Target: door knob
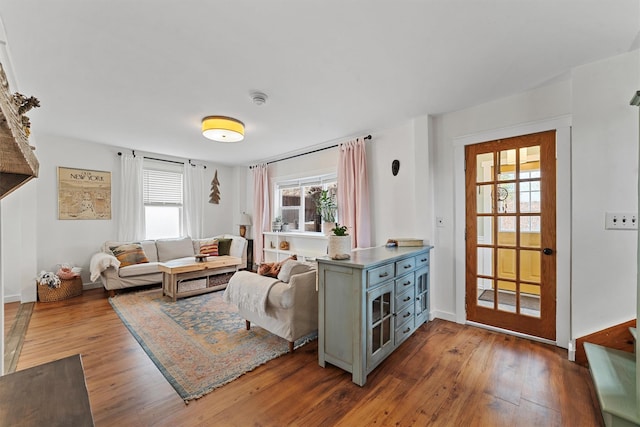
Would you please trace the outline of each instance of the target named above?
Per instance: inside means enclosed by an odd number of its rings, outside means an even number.
[[[542,252],[544,253],[542,254],[549,255],[553,254],[553,250],[550,248],[544,248]]]

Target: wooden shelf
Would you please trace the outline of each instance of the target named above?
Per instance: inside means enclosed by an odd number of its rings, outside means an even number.
[[[322,233],[308,232],[264,232],[264,246],[263,250],[265,262],[269,262],[280,261],[292,255],[296,255],[302,260],[314,260],[319,257],[325,256],[327,252],[327,247],[328,237]],[[289,244],[289,249],[279,249],[281,241],[287,241]]]

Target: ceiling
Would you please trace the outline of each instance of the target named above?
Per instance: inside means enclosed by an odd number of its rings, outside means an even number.
[[[227,164],[247,164],[369,133],[396,125],[416,116],[454,111],[533,88],[559,78],[566,78],[573,67],[640,48],[640,6],[638,0],[359,0],[55,0],[0,0],[0,16],[4,24],[10,61],[20,92],[40,98],[41,108],[29,112],[35,135],[52,134],[155,153]],[[241,143],[217,143],[205,139],[200,132],[201,119],[208,115],[228,115],[246,123],[246,138]],[[269,95],[266,105],[254,105],[249,94],[257,90]]]

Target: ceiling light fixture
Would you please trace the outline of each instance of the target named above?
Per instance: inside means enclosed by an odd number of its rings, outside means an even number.
[[[203,136],[211,140],[222,142],[238,142],[244,140],[244,124],[240,121],[229,117],[221,116],[208,116],[202,119],[202,132]]]

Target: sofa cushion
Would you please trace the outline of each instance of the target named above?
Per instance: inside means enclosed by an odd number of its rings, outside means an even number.
[[[220,256],[225,255],[229,255],[230,253],[231,246],[232,242],[232,239],[228,238],[221,238],[219,239],[218,240],[218,253]]]
[[[139,275],[143,275],[157,273],[159,272],[158,267],[159,262],[149,262],[149,263],[130,265],[119,269],[118,273],[120,277],[130,277]]]
[[[205,254],[211,256],[219,256],[219,245],[217,239],[202,239],[199,243],[199,254]]]
[[[164,262],[178,258],[193,256],[195,255],[192,240],[189,236],[184,238],[172,239],[160,239],[156,240],[156,246],[158,254],[158,261]]]
[[[288,260],[283,263],[277,276],[280,281],[287,283],[290,281],[291,276],[309,271],[313,269],[309,264],[299,261],[292,260]]]
[[[144,241],[140,241],[140,243],[150,263],[151,262],[157,262],[158,260],[156,245],[155,241],[153,240],[142,240]]]
[[[120,261],[120,268],[132,265],[144,263],[148,263],[149,261],[140,243],[135,242],[116,246],[109,247],[115,257]]]

